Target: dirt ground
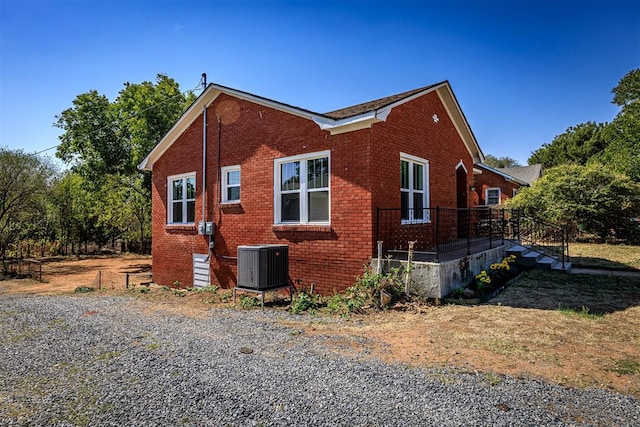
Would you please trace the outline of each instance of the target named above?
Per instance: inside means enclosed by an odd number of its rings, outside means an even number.
[[[69,259],[44,261],[42,268],[43,274],[42,283],[29,279],[0,281],[0,288],[6,293],[49,295],[72,292],[79,286],[98,287],[96,278],[99,271],[101,272],[104,284],[106,289],[124,288],[124,281],[125,273],[151,273],[151,256],[131,255],[123,256],[102,256],[73,258]],[[117,282],[118,287],[110,282]]]
[[[365,315],[356,315],[339,320],[322,315],[281,322],[325,341],[334,351],[364,358],[380,358],[386,361],[428,367],[448,366],[470,371],[484,372],[491,381],[499,384],[501,375],[539,378],[572,387],[596,387],[610,389],[640,397],[640,281],[625,282],[606,292],[627,292],[620,298],[624,303],[590,313],[588,308],[563,311],[540,303],[547,276],[541,276],[534,280],[509,288],[489,305],[470,306],[444,305],[437,306],[417,305]],[[127,256],[122,258],[106,257],[47,263],[44,268],[46,284],[29,279],[0,281],[0,298],[5,294],[69,294],[79,286],[89,286],[95,282],[97,271],[116,273],[150,272],[151,257]],[[153,286],[149,292],[108,287],[102,291],[108,295],[128,295],[154,303],[152,310],[164,310],[192,316],[206,316],[208,310],[217,307],[233,307],[229,289],[212,292],[176,291]],[[604,295],[580,295],[580,281],[565,286],[567,295],[578,301],[588,301],[592,308]],[[270,305],[269,310],[287,310],[286,301]],[[235,309],[243,309],[239,302]]]

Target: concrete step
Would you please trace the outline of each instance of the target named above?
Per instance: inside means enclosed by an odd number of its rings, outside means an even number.
[[[556,262],[552,265],[551,270],[563,271],[567,273],[571,272],[572,267],[572,263],[571,262],[567,262],[565,261],[564,265],[564,269],[561,261],[556,260]]]
[[[555,264],[559,263],[556,259],[548,256],[543,256],[537,260],[536,264],[536,268],[537,268],[545,270],[551,270]]]
[[[529,267],[533,267],[537,266],[539,260],[543,258],[545,256],[544,255],[537,252],[532,251],[528,251],[521,256],[518,261],[521,265]]]
[[[514,255],[518,259],[528,252],[530,252],[530,249],[524,246],[519,245],[515,245],[508,249],[507,250],[507,255]]]
[[[562,268],[562,262],[555,258],[536,251],[526,246],[516,244],[507,250],[507,255],[516,255],[516,262],[520,265],[526,267],[532,267],[538,269],[564,271],[569,272],[571,268],[571,263],[565,261],[565,269]]]

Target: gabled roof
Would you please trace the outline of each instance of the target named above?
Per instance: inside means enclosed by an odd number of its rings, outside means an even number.
[[[481,163],[477,163],[473,165],[496,174],[502,177],[506,180],[517,184],[521,186],[528,186],[529,183],[502,171],[502,170],[497,168],[493,168],[485,164]]]
[[[319,113],[221,85],[211,83],[186,111],[147,156],[138,167],[142,170],[152,170],[154,164],[202,112],[204,108],[209,106],[220,94],[224,94],[271,108],[314,121],[323,130],[327,130],[333,135],[371,127],[375,123],[385,121],[393,108],[431,92],[435,91],[449,114],[457,131],[474,161],[479,162],[484,161],[484,156],[448,82],[444,81],[439,83],[337,110],[326,113]]]
[[[446,82],[443,82],[408,91],[398,94],[389,96],[375,100],[329,112],[323,114],[326,116],[335,119],[342,119],[385,107],[419,93],[433,88]]]
[[[533,165],[512,167],[506,168],[497,168],[498,170],[517,178],[528,183],[530,185],[534,181],[542,176],[542,164],[535,164]]]

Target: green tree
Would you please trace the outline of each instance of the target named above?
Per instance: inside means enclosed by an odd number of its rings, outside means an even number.
[[[81,187],[93,194],[93,200],[77,190],[71,197],[79,197],[92,206],[86,210],[86,219],[93,221],[90,227],[81,228],[66,223],[67,231],[76,233],[68,239],[79,239],[78,232],[85,238],[112,239],[118,237],[137,239],[141,248],[145,248],[145,242],[149,240],[151,203],[150,188],[150,174],[138,171],[137,166],[173,125],[196,97],[192,92],[182,93],[177,82],[165,75],[158,74],[155,82],[143,82],[139,84],[126,83],[113,103],[96,91],[81,94],[73,101],[73,105],[58,116],[55,125],[64,131],[56,155],[71,166],[84,180]],[[70,191],[77,188],[68,181],[60,191]],[[79,212],[80,206],[74,206],[75,212]]]
[[[49,189],[49,185],[55,173],[54,167],[46,160],[34,154],[25,153],[21,150],[11,150],[7,148],[0,148],[0,255],[4,256],[9,245],[24,237],[37,237],[49,227],[41,219],[45,199]]]
[[[631,219],[640,216],[640,184],[634,182],[627,176],[616,172],[610,168],[599,164],[591,164],[586,166],[578,165],[565,165],[546,170],[544,176],[533,183],[531,187],[522,189],[520,193],[508,202],[509,206],[521,208],[529,215],[568,227],[574,234],[579,231],[596,234],[602,239],[613,236],[620,238],[627,238],[637,232],[637,225]]]
[[[562,134],[556,136],[550,144],[543,144],[543,146],[532,153],[528,160],[528,164],[541,164],[545,169],[556,166],[566,164],[572,164],[585,165],[595,155],[601,154],[608,144],[603,134],[604,125],[593,122],[586,122],[569,128]]]
[[[80,174],[73,172],[69,172],[54,184],[52,191],[52,200],[57,208],[56,215],[58,226],[58,237],[64,254],[79,253],[83,243],[86,252],[87,244],[91,241],[104,241],[98,220],[99,205],[100,197],[90,183]]]
[[[640,68],[637,68],[628,72],[619,82],[617,86],[613,88],[611,92],[614,94],[612,102],[617,105],[623,107],[640,101]]]
[[[485,164],[493,168],[505,168],[521,166],[521,164],[516,160],[507,156],[501,157],[497,157],[488,153],[485,157],[484,164]]]
[[[60,137],[61,143],[58,147],[56,155],[65,162],[71,164],[76,171],[93,181],[100,181],[105,174],[121,174],[127,176],[137,174],[137,166],[194,100],[194,94],[182,94],[176,81],[160,73],[156,79],[156,83],[148,82],[137,84],[126,83],[115,101],[111,103],[105,96],[93,91],[76,96],[72,107],[65,110],[58,116],[54,125],[65,131]]]
[[[640,182],[640,69],[635,69],[626,74],[612,91],[614,95],[612,103],[621,106],[621,110],[610,124],[606,125],[605,134],[608,145],[598,160],[609,164],[616,170],[629,176],[636,182]]]

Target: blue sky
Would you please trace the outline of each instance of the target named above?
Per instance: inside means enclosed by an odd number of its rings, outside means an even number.
[[[448,79],[484,153],[512,157],[525,164],[531,152],[572,126],[587,121],[610,122],[619,109],[611,103],[611,90],[625,73],[640,66],[640,1],[466,1],[385,2],[381,1],[334,2],[306,1],[219,2],[211,1],[62,1],[0,0],[0,146],[34,152],[57,145],[60,131],[52,126],[56,115],[70,106],[77,95],[94,89],[114,100],[125,82],[153,81],[159,72],[178,80],[183,90],[195,88],[203,72],[214,82],[322,113]]]

